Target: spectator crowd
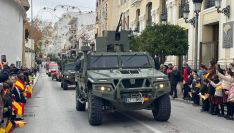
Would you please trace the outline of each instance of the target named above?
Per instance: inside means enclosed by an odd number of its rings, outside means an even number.
[[[26,124],[23,120],[24,112],[24,105],[26,104],[27,100],[28,99],[32,97],[32,92],[33,78],[37,73],[39,69],[37,68],[33,68],[29,69],[25,67],[17,68],[14,64],[8,65],[8,63],[4,62],[0,65],[0,118],[0,133],[10,133],[14,128],[23,126]]]
[[[213,60],[211,60],[208,67],[202,64],[199,66],[199,70],[192,70],[189,65],[185,61],[183,64],[183,68],[179,70],[177,67],[171,64],[165,65],[160,65],[160,71],[168,75],[171,85],[171,91],[170,95],[174,98],[178,98],[177,90],[177,86],[180,85],[182,89],[183,95],[183,99],[192,101],[194,105],[201,105],[201,112],[208,112],[213,115],[218,115],[216,116],[224,117],[229,120],[234,120],[234,61],[227,66],[226,69],[222,69],[219,64]]]

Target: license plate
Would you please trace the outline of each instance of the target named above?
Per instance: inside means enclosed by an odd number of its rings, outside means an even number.
[[[143,103],[144,102],[144,98],[126,98],[125,101],[127,103]]]

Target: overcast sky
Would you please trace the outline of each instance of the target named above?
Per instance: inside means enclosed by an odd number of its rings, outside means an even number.
[[[82,11],[91,11],[89,10],[95,11],[95,6],[96,0],[32,0],[33,2],[33,17],[36,18],[43,19],[49,21],[55,21],[56,19],[55,15],[59,17],[61,16],[61,14],[65,12],[65,10],[60,8],[58,8],[58,10],[54,12],[50,11],[52,10],[46,10],[48,11],[43,10],[43,7],[48,7],[53,9],[55,6],[60,5],[67,5],[79,7]],[[31,9],[26,13],[28,14],[28,18],[31,18]],[[28,1],[31,3],[31,0]],[[77,11],[79,10],[75,10],[73,11]]]

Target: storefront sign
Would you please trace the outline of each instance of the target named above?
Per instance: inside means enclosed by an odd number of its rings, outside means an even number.
[[[224,24],[223,27],[223,48],[232,48],[233,46],[233,44],[234,40],[233,42],[234,32],[234,20],[233,22],[229,22]]]

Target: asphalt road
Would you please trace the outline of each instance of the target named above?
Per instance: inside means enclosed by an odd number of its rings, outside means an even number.
[[[160,122],[154,121],[151,111],[144,110],[140,111],[125,112],[121,112],[111,113],[105,114],[103,124],[100,126],[90,126],[88,122],[88,112],[77,112],[75,109],[75,91],[71,89],[66,91],[62,90],[59,82],[53,81],[49,78],[43,73],[40,77],[34,89],[33,98],[29,100],[27,105],[25,109],[26,114],[25,119],[28,123],[26,126],[20,129],[16,129],[13,133],[234,133],[234,121],[227,120],[216,116],[212,116],[206,113],[200,113],[200,108],[184,102],[176,101],[172,101],[172,114],[170,120],[167,122]]]

